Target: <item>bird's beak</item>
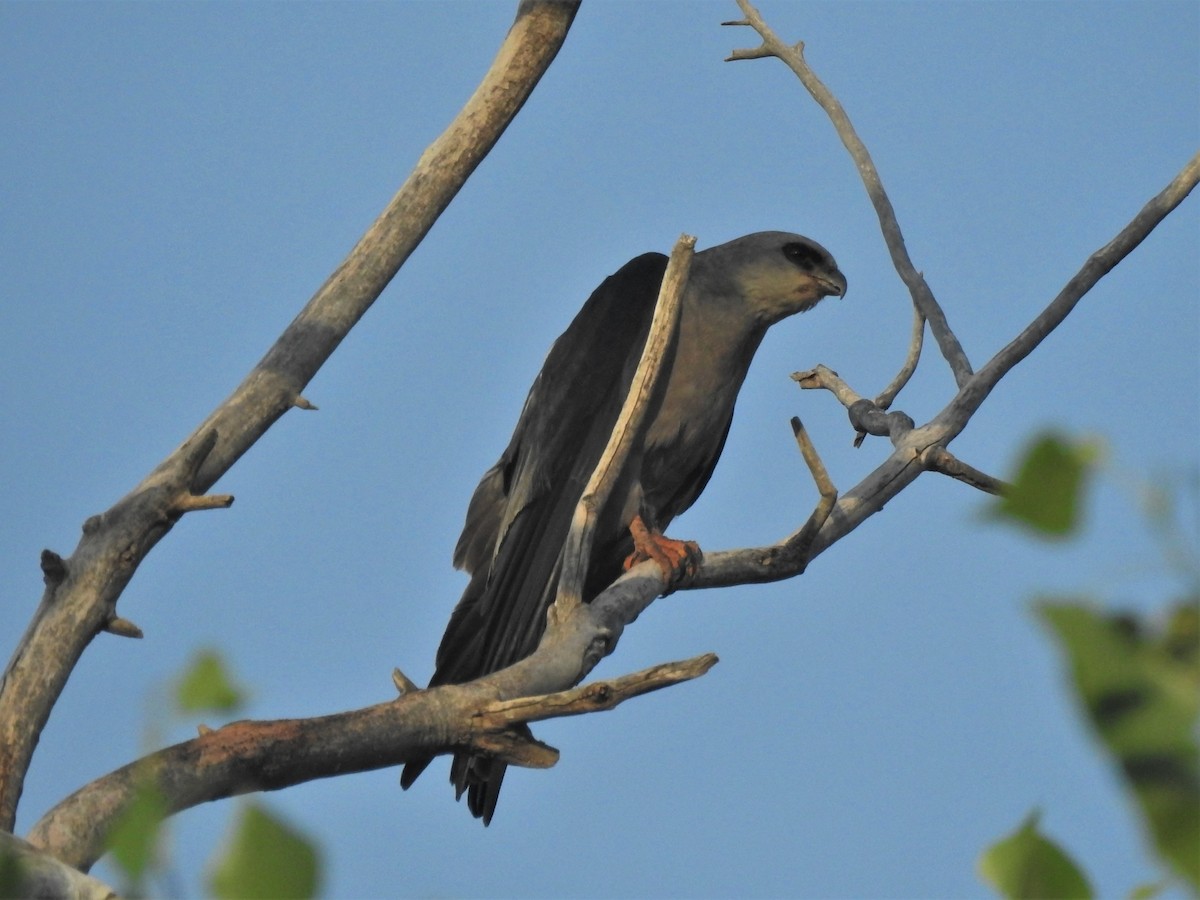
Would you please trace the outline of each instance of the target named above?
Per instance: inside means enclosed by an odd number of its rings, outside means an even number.
[[[840,297],[844,297],[847,289],[847,281],[844,275],[839,270],[835,270],[831,275],[826,275],[818,276],[818,282],[825,291],[826,295],[832,295]]]

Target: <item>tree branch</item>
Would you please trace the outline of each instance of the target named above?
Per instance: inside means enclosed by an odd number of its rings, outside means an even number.
[[[491,685],[483,681],[410,692],[394,700],[358,710],[307,719],[236,722],[156,752],[82,787],[49,811],[30,831],[30,844],[85,872],[102,856],[107,825],[125,808],[144,779],[151,778],[166,802],[169,815],[205,802],[256,791],[277,790],[314,779],[393,766],[412,760],[471,747],[503,755],[509,762],[538,766],[553,765],[558,752],[525,738],[514,739],[513,727],[522,723],[612,709],[625,700],[703,675],[717,662],[715,655],[709,654],[565,691],[539,695],[532,685],[522,686],[520,700],[497,699]]]
[[[563,43],[578,6],[578,0],[525,0],[519,7],[516,20],[479,87],[446,131],[427,149],[402,187],[372,226],[237,389],[184,442],[124,498],[106,512],[87,521],[77,549],[48,577],[44,595],[0,682],[0,830],[11,830],[28,763],[50,712],[79,657],[95,635],[114,619],[116,601],[145,555],[185,511],[223,504],[202,496],[288,408],[311,408],[300,392],[385,287],[518,112]]]
[[[921,454],[920,461],[927,471],[934,471],[960,481],[986,493],[998,496],[1006,493],[1012,488],[1010,484],[987,474],[963,462],[943,446],[931,446]]]
[[[950,328],[943,311],[925,280],[910,259],[895,212],[870,153],[858,135],[842,105],[805,61],[803,41],[791,46],[783,42],[765,22],[749,0],[736,0],[746,19],[722,23],[726,25],[751,27],[762,37],[762,46],[753,50],[734,51],[726,60],[731,61],[774,56],[787,65],[829,117],[858,170],[878,218],[883,235],[897,273],[908,288],[915,307],[928,322],[935,338],[960,387],[972,373],[970,364],[957,338]]]
[[[983,490],[999,493],[1005,484],[958,461],[944,449],[961,431],[995,384],[1063,321],[1079,299],[1136,247],[1187,196],[1200,179],[1200,153],[1190,161],[1162,192],[1152,199],[1116,237],[1094,253],[1043,312],[980,371],[968,379],[942,411],[925,424],[917,427],[905,413],[878,410],[824,365],[792,376],[804,389],[827,389],[846,407],[855,426],[890,437],[894,450],[877,468],[836,502],[805,555],[797,558],[788,548],[800,532],[768,546],[706,553],[693,578],[680,590],[776,581],[800,575],[807,563],[879,510],[927,469],[942,471]],[[589,606],[617,603],[631,610],[651,591],[650,585],[633,582],[639,565]],[[620,599],[608,596],[619,589]]]
[[[907,384],[911,377],[915,373],[922,351],[925,326],[925,319],[919,308],[914,307],[913,318],[909,348],[903,365],[891,383],[881,392],[877,395],[874,402],[882,409],[888,409],[897,395]]]
[[[1090,255],[1086,262],[1039,315],[1018,335],[996,354],[959,392],[955,399],[934,421],[939,423],[954,419],[961,423],[956,435],[998,382],[1058,327],[1092,287],[1136,248],[1190,193],[1200,180],[1200,152],[1191,159],[1162,191],[1148,202],[1113,239]]]
[[[606,447],[576,506],[564,550],[563,573],[555,602],[550,611],[551,619],[563,616],[581,602],[596,520],[619,478],[635,439],[640,434],[650,402],[661,379],[663,364],[670,355],[677,335],[679,316],[696,240],[694,236],[683,234],[677,241],[668,261],[645,345],[627,395]]]

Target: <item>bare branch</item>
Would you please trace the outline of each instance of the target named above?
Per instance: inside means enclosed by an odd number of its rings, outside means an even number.
[[[754,51],[735,51],[727,60],[749,59],[771,56],[777,57],[795,73],[813,98],[826,112],[855,164],[877,214],[885,241],[897,272],[909,290],[914,305],[928,322],[936,340],[960,388],[972,373],[970,363],[931,290],[910,259],[895,212],[870,153],[859,137],[842,105],[804,60],[804,43],[788,45],[779,38],[747,0],[736,0],[746,19],[731,24],[751,26],[761,37],[764,44]]]
[[[794,435],[817,488],[820,498],[818,503],[801,529],[784,541],[776,563],[781,566],[795,568],[798,574],[803,572],[807,565],[815,539],[831,513],[837,500],[837,492],[819,455],[800,419],[793,416],[791,423]]]
[[[878,511],[930,466],[960,472],[968,482],[984,490],[1003,490],[1004,484],[955,460],[938,452],[957,436],[999,378],[1033,349],[1053,328],[1060,324],[1082,295],[1127,255],[1183,200],[1200,179],[1200,155],[1196,156],[1111,242],[1094,253],[1082,269],[1037,319],[960,389],[948,405],[930,423],[914,427],[908,417],[896,411],[884,414],[884,430],[893,441],[894,449],[887,459],[851,490],[841,496],[812,545],[809,557],[815,557]],[[685,589],[779,580],[799,573],[784,551],[787,540],[765,547],[706,553],[703,563]],[[868,411],[872,404],[859,396],[829,368],[822,366],[792,376],[805,388],[827,388],[850,410]]]
[[[31,844],[85,871],[103,854],[106,826],[129,803],[141,779],[152,777],[172,814],[208,801],[256,791],[276,790],[318,778],[382,768],[466,747],[475,747],[515,763],[543,767],[554,763],[558,753],[516,728],[526,722],[611,709],[631,698],[705,674],[717,660],[709,654],[689,660],[655,666],[637,673],[574,689],[511,701],[497,700],[487,680],[410,692],[390,702],[339,714],[307,719],[235,722],[144,757],[81,788],[48,812],[30,831]]]
[[[517,723],[526,723],[611,709],[628,699],[699,677],[707,672],[719,659],[712,653],[677,662],[663,663],[635,673],[551,694],[497,701],[480,710],[477,715],[481,726],[489,729],[507,727]]]
[[[412,691],[420,690],[419,686],[410,679],[397,667],[393,669],[392,676],[393,685],[401,696]]]
[[[635,439],[640,431],[656,387],[659,383],[664,361],[670,356],[677,334],[682,298],[691,264],[696,237],[682,234],[672,251],[663,279],[646,342],[627,395],[607,445],[575,509],[563,556],[563,571],[557,596],[551,611],[552,618],[564,615],[581,602],[595,523],[623,469]]]
[[[176,502],[174,509],[177,513],[226,508],[230,507],[234,501],[234,496],[226,494],[216,494],[212,495],[185,495]]]
[[[1200,153],[1197,153],[1161,192],[1148,202],[1136,216],[1110,241],[1092,254],[1084,264],[1040,314],[1015,338],[995,355],[960,391],[954,401],[933,421],[941,423],[952,419],[960,423],[952,435],[957,435],[999,380],[1028,355],[1049,334],[1062,323],[1084,295],[1148,236],[1158,224],[1184,200],[1200,180]]]
[[[144,634],[141,628],[131,621],[121,617],[115,616],[108,620],[103,627],[103,631],[117,636],[138,639],[144,638]]]
[[[562,44],[578,7],[578,0],[524,0],[511,29],[479,87],[445,132],[429,147],[390,204],[243,382],[197,429],[134,490],[105,513],[89,518],[76,551],[48,576],[45,594],[0,683],[0,829],[11,830],[28,763],[51,709],[84,649],[113,617],[116,601],[144,556],[170,528],[181,512],[179,497],[203,495],[286,410],[309,405],[300,392],[399,269],[523,105]]]
[[[938,472],[961,481],[984,492],[998,496],[1007,492],[1011,486],[1007,483],[991,476],[961,461],[943,446],[930,446],[918,459],[927,470]]]
[[[910,342],[905,361],[901,369],[890,384],[875,398],[875,404],[880,408],[885,410],[889,408],[897,395],[907,384],[915,372],[921,356],[925,326],[925,319],[919,308],[914,307]]]
[[[908,353],[901,369],[893,380],[874,400],[875,406],[881,410],[887,410],[898,394],[914,374],[920,359],[923,343],[925,320],[919,309],[914,306],[913,313],[913,324]],[[855,448],[860,447],[869,432],[863,429],[858,429],[853,442]]]
[[[840,403],[848,409],[863,398],[841,379],[838,373],[821,364],[812,369],[796,372],[790,377],[806,390],[823,389],[831,392]]]

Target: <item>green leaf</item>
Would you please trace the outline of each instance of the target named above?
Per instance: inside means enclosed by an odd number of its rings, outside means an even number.
[[[1153,629],[1135,616],[1105,614],[1081,602],[1041,602],[1038,613],[1051,628],[1069,659],[1075,687],[1090,723],[1122,774],[1124,782],[1136,799],[1160,857],[1200,893],[1200,755],[1195,734],[1200,713],[1200,617],[1193,597],[1174,608],[1160,629]]]
[[[131,804],[118,816],[106,837],[106,846],[114,861],[132,885],[137,886],[147,872],[156,862],[161,825],[168,812],[167,800],[151,779],[139,779],[135,788]]]
[[[1096,441],[1074,441],[1050,432],[1035,439],[1024,453],[1010,489],[989,508],[988,515],[994,518],[1015,522],[1043,536],[1057,538],[1069,536],[1078,529],[1083,494],[1089,471],[1101,454],[1101,445]]]
[[[1137,886],[1130,894],[1130,900],[1149,900],[1160,895],[1168,886],[1168,882],[1164,881],[1159,881],[1144,884]]]
[[[994,844],[983,853],[978,864],[980,875],[995,888],[1002,897],[1018,900],[1084,898],[1088,900],[1093,896],[1088,880],[1067,854],[1057,845],[1038,831],[1039,814],[1035,809],[1016,831]]]
[[[179,711],[185,713],[214,713],[227,714],[235,712],[244,702],[244,693],[233,684],[220,655],[214,650],[202,650],[196,655],[178,683],[176,694],[176,703]]]
[[[222,898],[307,898],[316,895],[319,878],[319,862],[316,848],[310,840],[257,804],[248,803],[243,806],[241,817],[221,858],[217,861],[209,881],[209,891],[212,896]]]
[[[25,872],[21,860],[16,852],[11,852],[4,847],[0,847],[0,900],[20,900],[28,895],[25,885]]]

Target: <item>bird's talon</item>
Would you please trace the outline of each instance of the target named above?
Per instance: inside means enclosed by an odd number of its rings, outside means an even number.
[[[635,549],[624,561],[625,571],[644,560],[652,560],[658,564],[668,585],[673,586],[690,579],[695,573],[702,558],[702,553],[698,544],[693,541],[681,541],[666,537],[661,532],[649,528],[640,516],[636,516],[629,527],[633,536]]]

